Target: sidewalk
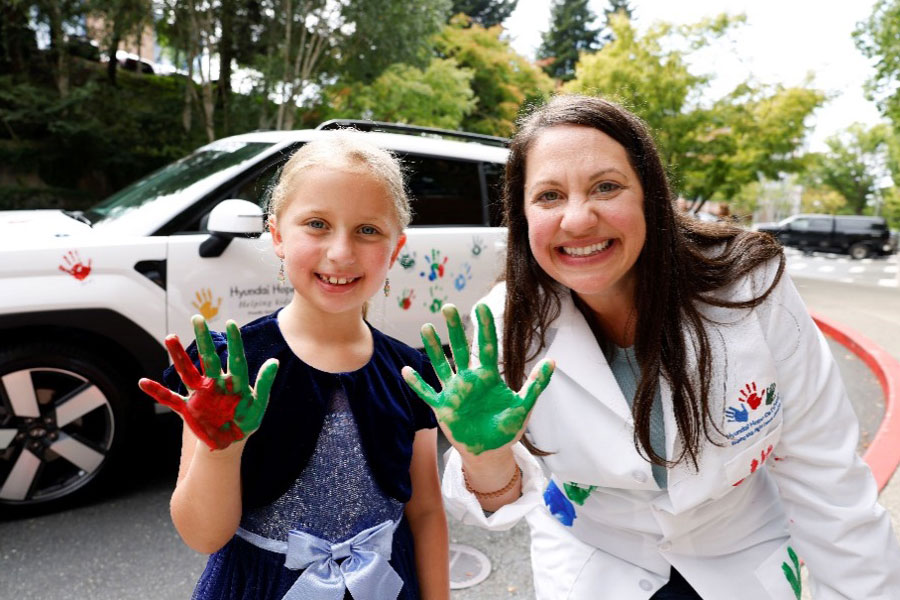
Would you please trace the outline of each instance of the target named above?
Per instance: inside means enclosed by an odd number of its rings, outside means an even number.
[[[886,287],[876,288],[801,278],[795,276],[794,280],[800,293],[810,310],[825,317],[834,323],[860,333],[895,360],[900,361],[900,291]],[[900,537],[900,476],[895,472],[888,480],[880,495],[880,502],[891,514],[895,533]],[[899,438],[895,447],[900,447]]]

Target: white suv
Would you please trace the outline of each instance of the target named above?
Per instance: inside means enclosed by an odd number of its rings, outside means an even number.
[[[138,391],[135,381],[142,376],[158,379],[169,361],[162,342],[169,331],[191,341],[190,315],[201,312],[216,330],[229,317],[243,324],[288,302],[292,289],[277,282],[278,265],[264,223],[262,207],[282,165],[296,148],[350,122],[330,122],[315,130],[252,133],[219,140],[129,186],[85,213],[48,210],[0,212],[0,489],[0,506],[55,504],[96,488],[121,458],[128,441],[136,438],[136,425],[152,413],[152,402]],[[507,152],[502,138],[385,124],[354,123],[367,140],[399,155],[407,166],[415,213],[406,244],[390,273],[390,297],[379,294],[370,306],[369,319],[379,329],[412,345],[421,346],[418,331],[422,323],[435,319],[443,302],[457,303],[463,315],[488,290],[502,268],[506,231],[500,227],[499,188]]]

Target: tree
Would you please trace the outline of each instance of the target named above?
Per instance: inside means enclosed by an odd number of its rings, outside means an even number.
[[[474,108],[477,102],[470,86],[474,73],[468,69],[460,69],[454,59],[434,58],[427,68],[423,70],[409,65],[398,63],[387,68],[375,81],[368,85],[357,82],[349,85],[336,85],[328,91],[323,116],[329,118],[361,118],[451,129],[460,129],[463,120]]]
[[[588,5],[588,0],[554,0],[551,9],[551,25],[549,30],[542,35],[542,42],[537,54],[538,58],[546,60],[545,71],[551,76],[567,82],[574,77],[575,67],[581,53],[593,51],[600,44],[599,29],[591,26],[596,17]]]
[[[629,0],[610,0],[608,8],[604,9],[605,23],[605,32],[601,35],[600,40],[601,46],[615,39],[611,26],[611,20],[614,16],[621,15],[625,17],[630,21],[633,21],[633,9],[630,5]]]
[[[518,0],[454,0],[452,6],[450,14],[455,15],[462,13],[471,18],[473,22],[487,28],[500,24],[512,14],[517,6]]]
[[[829,151],[814,156],[809,171],[808,179],[811,183],[830,188],[844,197],[847,202],[847,207],[853,214],[862,214],[870,202],[876,200],[879,192],[878,183],[886,173],[886,155],[889,131],[886,125],[882,124],[868,129],[861,123],[855,123],[842,132],[830,137],[825,141]]]
[[[767,87],[745,83],[714,103],[701,105],[698,100],[711,77],[692,73],[688,67],[687,53],[707,45],[743,20],[723,15],[691,25],[676,28],[667,24],[656,25],[641,38],[625,16],[615,14],[610,20],[615,39],[596,53],[583,55],[576,69],[576,77],[564,86],[565,91],[600,95],[622,103],[644,119],[652,130],[676,187],[685,198],[692,201],[692,209],[697,210],[708,200],[729,201],[745,185],[762,177],[777,179],[780,173],[795,171],[801,167],[796,151],[806,132],[805,120],[825,99],[821,92],[806,88]]]
[[[470,131],[502,136],[510,136],[515,128],[515,120],[523,104],[546,98],[553,89],[553,81],[537,67],[511,48],[508,41],[501,38],[502,29],[499,25],[487,29],[471,23],[467,17],[455,17],[435,39],[436,50],[442,58],[453,58],[460,66],[473,72],[471,87],[477,99],[477,104],[473,111],[465,117],[462,123],[463,128]]]
[[[838,192],[831,188],[827,187],[806,187],[803,192],[802,196],[801,211],[809,213],[837,214],[846,204],[846,198]]]
[[[869,19],[858,24],[854,33],[854,39],[858,49],[868,58],[875,59],[875,75],[865,84],[868,97],[875,100],[883,114],[891,118],[895,124],[900,124],[900,0],[877,0]]]
[[[107,65],[107,76],[110,83],[116,86],[116,75],[118,62],[115,58],[122,40],[130,35],[140,36],[142,28],[150,19],[152,6],[150,0],[90,0],[89,8],[90,12],[102,18],[104,30],[104,39],[109,59]]]

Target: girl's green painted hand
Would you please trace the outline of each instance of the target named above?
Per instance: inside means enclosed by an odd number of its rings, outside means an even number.
[[[532,371],[519,394],[515,394],[502,380],[498,367],[498,342],[492,313],[486,305],[480,303],[475,309],[478,325],[479,367],[471,368],[468,345],[458,311],[452,304],[445,304],[442,309],[449,331],[451,351],[457,368],[456,374],[451,369],[434,326],[429,323],[422,327],[422,337],[426,351],[442,384],[442,390],[438,393],[410,367],[403,367],[403,377],[416,394],[432,407],[448,438],[456,446],[476,455],[517,441],[522,435],[527,418],[538,397],[548,384],[554,368],[553,361],[542,360]]]
[[[243,439],[258,428],[267,405],[270,391],[278,368],[278,361],[274,359],[267,360],[259,370],[255,389],[251,389],[243,344],[237,324],[230,319],[226,324],[226,334],[228,353],[228,372],[224,373],[205,319],[196,314],[192,319],[204,375],[200,374],[188,356],[176,335],[169,335],[165,341],[176,370],[189,392],[187,397],[180,396],[158,383],[148,379],[141,379],[139,385],[142,390],[159,402],[175,410],[195,434],[212,449],[224,449],[234,442]]]

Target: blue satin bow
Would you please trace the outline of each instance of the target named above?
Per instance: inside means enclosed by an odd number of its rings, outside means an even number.
[[[387,598],[396,599],[404,582],[388,562],[392,552],[393,521],[386,521],[363,531],[346,541],[334,544],[310,534],[296,530],[290,531],[288,537],[285,567],[292,570],[305,569],[284,597],[283,600],[342,600],[345,589],[349,590],[355,600],[379,600]],[[336,562],[344,557],[343,563]]]

